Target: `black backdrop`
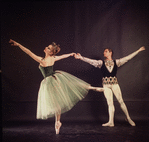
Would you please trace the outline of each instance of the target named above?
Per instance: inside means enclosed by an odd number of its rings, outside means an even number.
[[[109,47],[114,50],[114,59],[123,57],[137,50],[143,45],[147,48],[126,64],[119,68],[117,76],[123,94],[123,98],[128,108],[131,117],[135,120],[145,120],[149,118],[149,72],[149,52],[148,48],[149,42],[149,12],[147,2],[142,2],[115,1],[109,0],[99,1],[71,1],[63,2],[55,1],[43,2],[39,1],[15,2],[1,2],[1,59],[2,101],[3,121],[16,120],[36,120],[36,107],[38,91],[40,83],[43,78],[38,68],[38,63],[36,62],[18,48],[16,47],[11,47],[8,42],[10,38],[17,41],[29,49],[37,55],[44,56],[43,49],[53,41],[61,45],[61,51],[58,55],[66,53],[77,52],[81,53],[83,56],[95,59],[103,59],[103,52],[104,48]],[[93,121],[95,120],[108,121],[108,111],[105,96],[101,93],[90,91],[86,98],[78,103],[72,110],[62,115],[62,120],[86,120]],[[55,63],[54,70],[62,70],[72,74],[80,78],[94,86],[102,86],[101,81],[102,76],[100,70],[86,63],[79,60],[75,60],[73,56]],[[119,106],[119,105],[114,97],[114,103],[116,108],[115,119],[119,120],[120,119],[124,120],[124,115]],[[54,118],[48,119],[53,120]]]

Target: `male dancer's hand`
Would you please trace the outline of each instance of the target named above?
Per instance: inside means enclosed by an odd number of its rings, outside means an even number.
[[[143,46],[139,49],[139,53],[140,52],[145,50],[145,46]]]
[[[75,56],[75,59],[82,59],[83,58],[80,53],[76,53],[78,54],[75,54],[74,58]]]

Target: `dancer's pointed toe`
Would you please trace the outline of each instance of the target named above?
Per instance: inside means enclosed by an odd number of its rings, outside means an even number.
[[[56,122],[55,124],[55,128],[56,134],[59,134],[60,130],[60,128],[62,125],[62,123],[60,122]]]
[[[128,121],[131,126],[136,126],[135,122],[130,119],[125,118],[127,119],[125,120]]]

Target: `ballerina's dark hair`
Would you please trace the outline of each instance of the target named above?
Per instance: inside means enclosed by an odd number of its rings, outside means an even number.
[[[51,42],[53,43],[51,44],[53,48],[53,55],[56,55],[60,50],[60,46],[59,48],[60,45],[58,43],[58,46],[55,42]]]

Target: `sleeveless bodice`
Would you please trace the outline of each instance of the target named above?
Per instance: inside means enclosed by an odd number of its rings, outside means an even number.
[[[117,73],[117,67],[115,59],[114,62],[114,66],[112,72],[109,72],[106,66],[105,65],[105,61],[103,61],[103,66],[102,64],[101,70],[104,78],[105,77],[115,77]]]
[[[54,74],[55,72],[53,70],[53,66],[49,66],[45,67],[39,66],[39,68],[41,72],[44,77],[45,78]]]

